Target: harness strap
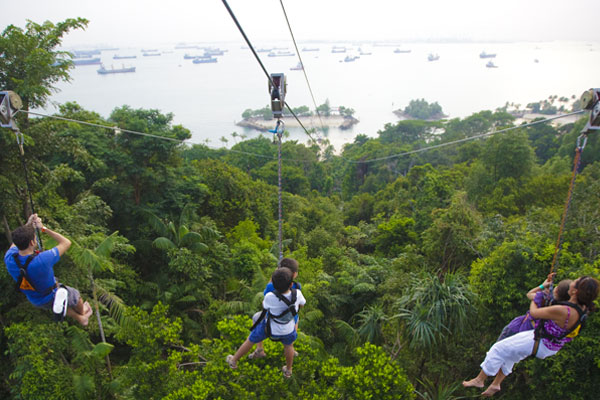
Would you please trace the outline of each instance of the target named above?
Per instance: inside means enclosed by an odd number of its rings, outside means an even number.
[[[53,292],[54,289],[58,287],[58,283],[53,284],[53,285],[44,291],[38,290],[34,284],[27,271],[28,267],[35,257],[37,255],[33,254],[28,256],[24,264],[21,263],[18,253],[14,253],[13,257],[17,266],[19,269],[19,276],[16,281],[15,288],[18,291],[27,290],[34,291],[40,293],[44,296],[46,296]]]
[[[563,339],[569,335],[583,324],[587,318],[587,312],[582,310],[577,304],[566,301],[563,302],[555,302],[554,305],[564,305],[568,307],[568,316],[565,324],[565,328],[568,324],[568,320],[570,316],[570,308],[574,308],[579,313],[579,317],[577,321],[570,329],[566,330],[564,334],[559,337],[551,335],[546,331],[544,325],[547,320],[540,320],[534,331],[534,345],[531,356],[536,357],[541,339],[547,339],[553,342]]]
[[[267,310],[263,308],[262,312],[253,325],[250,330],[254,330],[266,317],[265,332],[267,337],[274,341],[279,341],[279,339],[272,337],[272,331],[270,322],[272,321],[279,324],[285,324],[288,322],[281,322],[276,319],[281,318],[288,313],[290,313],[294,316],[296,316],[297,312],[295,308],[295,304],[297,299],[297,289],[291,289],[292,294],[290,301],[276,290],[272,292],[279,300],[284,302],[288,308],[279,315],[273,315]]]

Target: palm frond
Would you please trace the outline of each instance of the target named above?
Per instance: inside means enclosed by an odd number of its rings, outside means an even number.
[[[94,397],[95,385],[93,377],[86,375],[73,375],[73,385],[75,390],[75,394],[78,400],[86,400]]]
[[[102,281],[98,280],[95,283],[99,296],[99,301],[107,307],[109,315],[121,328],[131,329],[137,327],[137,321],[134,319],[127,316],[127,307],[120,298],[108,290],[102,285]]]
[[[177,237],[180,238],[180,242],[182,240],[185,235],[189,233],[189,230],[187,226],[185,225],[179,225],[179,227],[177,231],[178,233]]]
[[[114,245],[116,241],[118,233],[118,231],[115,231],[96,247],[95,253],[99,256],[108,258],[112,252],[114,248]]]
[[[203,241],[203,236],[196,232],[191,232],[187,231],[181,236],[180,237],[180,245],[183,246],[187,247],[195,243],[202,243]]]
[[[219,308],[219,313],[232,314],[243,314],[251,311],[250,304],[244,301],[230,301],[222,304]]]
[[[140,210],[154,231],[156,231],[159,235],[164,236],[168,236],[169,234],[168,229],[165,223],[157,216],[149,210]]]
[[[92,345],[86,332],[76,326],[72,325],[66,328],[67,335],[71,340],[71,344],[76,353],[80,354],[88,352],[92,350]]]
[[[355,329],[349,324],[342,320],[334,320],[333,325],[338,333],[339,337],[343,338],[347,343],[352,344],[357,342],[358,336]]]
[[[302,318],[307,321],[312,323],[316,323],[318,321],[323,319],[324,315],[322,311],[318,309],[313,309],[315,310],[312,310],[302,314]]]
[[[153,246],[157,248],[162,250],[166,250],[174,248],[176,248],[176,245],[169,239],[165,237],[157,237],[153,242]]]
[[[99,257],[95,252],[89,249],[81,247],[79,244],[75,244],[72,246],[73,250],[71,254],[76,264],[83,265],[87,269],[95,272],[97,271],[110,270],[112,273],[114,269],[112,263],[108,260],[104,258]]]
[[[196,242],[198,243],[192,243],[189,247],[190,250],[195,253],[202,253],[206,252],[209,248],[207,245],[201,242]]]
[[[192,203],[187,203],[183,208],[181,212],[180,217],[179,225],[182,226],[189,225],[189,222],[193,222],[196,218],[195,209],[195,205]]]

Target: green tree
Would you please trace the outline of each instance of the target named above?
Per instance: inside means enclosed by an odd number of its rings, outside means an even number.
[[[24,110],[44,106],[48,97],[55,88],[54,86],[57,82],[70,80],[69,70],[73,65],[69,58],[69,53],[56,50],[61,44],[63,36],[72,30],[88,27],[88,20],[80,18],[66,20],[57,24],[47,21],[40,25],[28,19],[25,30],[11,24],[3,30],[0,40],[0,87],[6,90],[13,90],[22,97]]]
[[[317,107],[316,110],[319,114],[321,114],[325,116],[330,116],[331,110],[329,99],[326,99],[325,103],[322,104]]]
[[[444,341],[448,336],[461,333],[467,325],[468,320],[474,309],[474,302],[475,298],[460,273],[448,273],[441,277],[436,274],[425,272],[419,275],[414,274],[408,287],[396,304],[400,311],[397,316],[403,321],[403,333],[411,348],[424,353],[430,352],[439,346],[443,346]]]
[[[434,265],[444,271],[455,271],[460,268],[464,269],[468,268],[477,255],[476,242],[482,221],[478,212],[468,203],[464,192],[459,192],[453,196],[450,206],[446,209],[437,209],[433,211],[433,224],[424,232],[423,247],[424,251]]]

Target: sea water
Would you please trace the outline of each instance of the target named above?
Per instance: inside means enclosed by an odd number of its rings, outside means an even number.
[[[578,98],[583,91],[600,85],[597,68],[600,63],[600,44],[581,42],[549,42],[545,43],[408,43],[379,45],[371,43],[320,43],[300,44],[300,54],[318,106],[328,100],[332,107],[345,106],[355,110],[355,116],[360,122],[350,130],[330,129],[325,135],[338,151],[358,134],[375,137],[385,124],[399,121],[393,111],[407,106],[410,100],[422,98],[429,102],[438,102],[450,118],[465,117],[482,110],[494,110],[508,102],[519,104],[523,109],[528,103],[539,101],[554,95]],[[59,83],[45,112],[56,112],[56,104],[72,101],[107,118],[114,108],[127,105],[133,108],[157,109],[164,113],[173,113],[174,124],[181,124],[192,132],[190,143],[205,143],[212,147],[230,146],[240,140],[233,132],[248,138],[256,137],[261,133],[235,126],[244,110],[265,107],[269,102],[266,76],[251,52],[240,43],[217,43],[211,45],[228,51],[216,63],[196,64],[184,58],[184,54],[202,54],[201,50],[175,49],[175,45],[156,47],[162,56],[144,57],[140,48],[103,51],[101,57],[105,67],[136,66],[136,73],[100,75],[96,72],[99,66],[78,66],[71,70],[71,82]],[[258,53],[268,73],[284,72],[288,83],[286,102],[293,108],[303,105],[314,107],[303,71],[289,69],[298,63],[298,57],[268,57],[266,53]],[[290,128],[289,140],[307,141],[308,136],[299,128]],[[358,47],[372,55],[364,55],[352,62],[343,62],[346,55],[359,55]],[[480,59],[479,54],[484,51],[498,54],[493,59]],[[331,53],[332,46],[345,46],[348,53]],[[114,60],[114,55],[137,55],[136,59]],[[431,53],[440,55],[439,61],[428,61],[427,56]],[[394,53],[395,48],[410,49],[411,53]],[[319,48],[319,51],[302,51],[303,47]],[[499,68],[485,68],[489,60]],[[288,51],[296,52],[292,45],[288,45]]]

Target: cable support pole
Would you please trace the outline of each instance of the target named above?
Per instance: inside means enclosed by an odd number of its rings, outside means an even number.
[[[552,273],[558,268],[559,256],[562,246],[562,236],[570,207],[576,179],[581,162],[581,155],[587,141],[587,136],[583,135],[581,136],[585,136],[583,145],[580,145],[580,141],[581,135],[578,139],[575,156],[573,164],[573,171],[563,212],[554,254],[551,266],[550,273]]]
[[[22,132],[17,128],[13,128],[14,132],[15,132],[17,144],[19,149],[21,161],[23,166],[27,192],[30,204],[31,211],[32,215],[36,213],[33,200],[31,188],[28,177],[28,172],[23,145],[24,143],[24,136]],[[36,227],[35,230],[36,236],[36,240],[39,250],[43,252],[43,243],[41,237],[40,229]]]
[[[320,115],[312,89],[308,79],[304,64],[299,51],[287,14],[282,0],[279,0],[287,23],[294,46],[301,64],[303,73],[305,77],[315,108],[321,124],[321,128],[325,131],[324,125]]]
[[[278,230],[279,252],[279,261],[281,261],[283,257],[282,236],[282,173],[282,159],[281,154],[283,129],[277,130],[278,146]],[[280,122],[278,121],[278,127]]]

